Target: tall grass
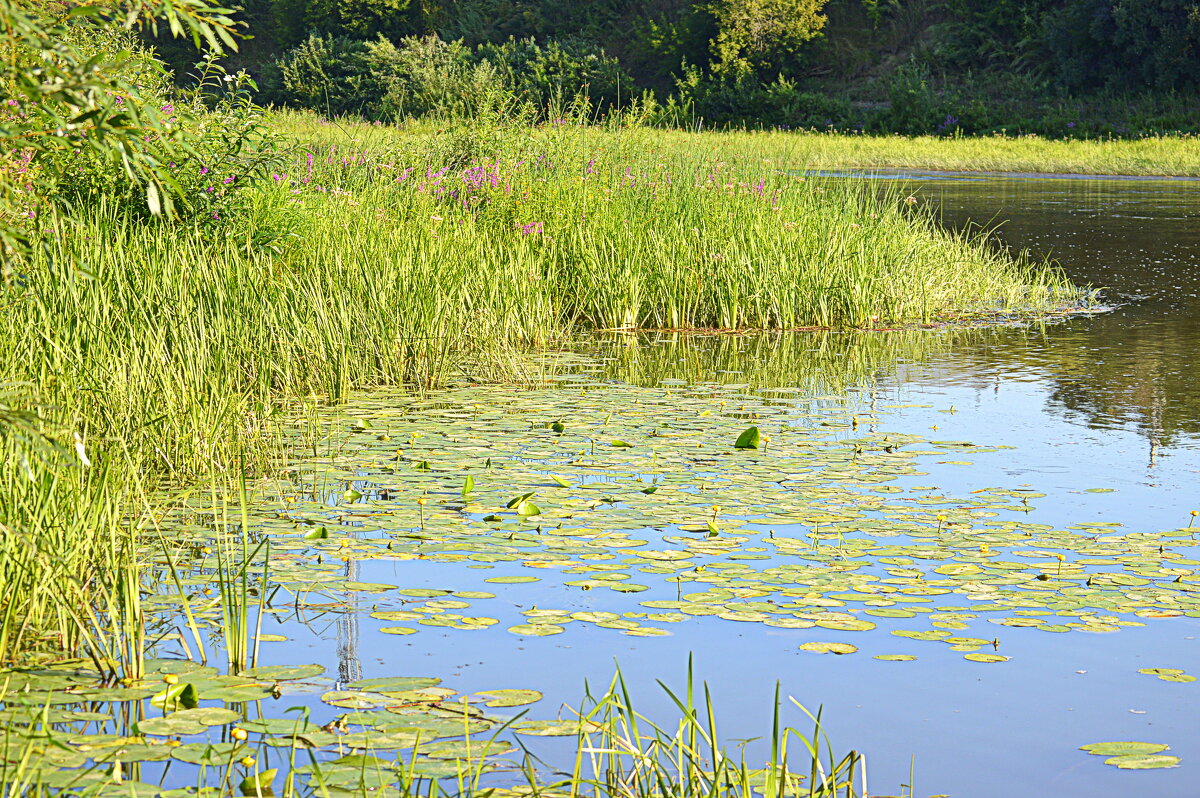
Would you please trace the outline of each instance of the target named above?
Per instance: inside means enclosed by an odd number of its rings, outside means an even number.
[[[1050,139],[1035,135],[994,135],[964,136],[852,134],[838,132],[758,130],[660,130],[634,127],[622,130],[623,137],[636,149],[693,153],[700,152],[750,155],[771,160],[781,169],[833,170],[847,168],[882,168],[984,172],[988,171],[1051,174],[1200,177],[1200,152],[1195,134],[1152,135],[1131,139]],[[439,127],[427,121],[412,121],[399,126],[372,126],[345,120],[330,122],[308,114],[283,111],[274,113],[277,128],[306,143],[328,146],[353,138],[373,146],[415,146],[435,135]]]
[[[599,697],[588,696],[590,703],[580,715],[581,726],[573,771],[566,785],[571,796],[590,795],[599,798],[720,798],[760,794],[772,798],[855,798],[866,795],[866,766],[863,754],[852,750],[838,758],[822,725],[820,711],[815,716],[792,698],[791,702],[814,722],[811,736],[783,723],[778,684],[775,693],[766,758],[762,765],[748,757],[745,748],[734,754],[724,746],[717,727],[715,706],[707,684],[696,687],[690,662],[685,690],[681,695],[659,682],[680,716],[673,727],[656,723],[636,711],[619,667],[608,689]]]
[[[964,312],[1049,309],[1074,296],[1055,271],[937,229],[929,210],[859,184],[797,179],[749,151],[685,152],[672,142],[653,147],[639,134],[556,127],[459,131],[414,147],[339,145],[301,151],[290,168],[256,189],[244,215],[219,228],[139,222],[103,203],[69,219],[48,215],[38,221],[43,246],[0,287],[0,384],[22,385],[16,421],[0,422],[6,467],[0,475],[0,571],[7,589],[0,601],[0,658],[11,659],[30,649],[82,650],[134,666],[138,620],[136,555],[139,538],[126,519],[151,509],[146,497],[164,485],[195,482],[212,473],[265,471],[283,451],[282,423],[306,396],[335,402],[354,389],[382,385],[435,386],[457,376],[512,379],[528,368],[523,356],[582,328],[848,328],[922,322]]]

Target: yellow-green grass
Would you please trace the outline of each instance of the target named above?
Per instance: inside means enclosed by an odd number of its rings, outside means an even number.
[[[1032,135],[1017,136],[995,135],[964,137],[873,135],[802,131],[670,131],[631,128],[623,130],[623,138],[640,146],[679,152],[731,152],[754,154],[783,169],[824,170],[868,168],[914,170],[1132,176],[1200,176],[1200,141],[1194,135],[1158,135],[1132,139],[1055,140]],[[371,146],[403,146],[422,141],[444,127],[426,120],[396,126],[371,125],[342,120],[330,122],[306,113],[283,111],[274,113],[277,125],[298,140],[326,144],[356,140]]]

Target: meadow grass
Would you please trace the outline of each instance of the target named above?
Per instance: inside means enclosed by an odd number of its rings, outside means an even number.
[[[948,171],[1135,176],[1200,177],[1200,146],[1195,135],[1156,135],[1133,139],[1049,139],[1033,135],[932,136],[868,135],[836,132],[755,130],[689,131],[632,127],[623,129],[623,137],[643,149],[683,152],[730,152],[770,159],[777,168],[802,171],[866,168]],[[273,116],[276,126],[297,141],[327,145],[354,139],[375,146],[404,146],[436,135],[447,126],[420,119],[397,126],[370,125],[347,120],[326,121],[307,113],[276,111]]]
[[[241,215],[216,228],[137,220],[102,202],[67,219],[49,214],[36,220],[42,245],[0,287],[0,379],[21,422],[2,425],[5,468],[0,487],[0,574],[10,588],[1,603],[0,658],[10,660],[35,649],[83,651],[137,672],[137,533],[128,520],[155,516],[152,494],[165,485],[193,484],[221,474],[268,472],[285,452],[281,425],[305,401],[337,402],[352,390],[392,384],[426,389],[459,377],[514,380],[536,375],[528,354],[558,345],[579,329],[848,329],[918,324],[965,314],[1052,311],[1080,296],[1053,268],[937,228],[931,208],[863,183],[798,178],[750,141],[566,125],[537,128],[496,125],[453,130],[414,142],[378,128],[296,151],[291,165],[246,192]],[[316,121],[295,116],[293,134]]]

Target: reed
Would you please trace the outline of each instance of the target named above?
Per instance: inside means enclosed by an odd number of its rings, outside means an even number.
[[[779,684],[776,689],[764,764],[752,765],[744,746],[735,754],[724,746],[716,725],[717,712],[707,684],[695,686],[693,668],[689,661],[685,691],[680,695],[658,682],[680,715],[674,725],[660,725],[636,711],[619,666],[607,690],[598,697],[589,696],[580,717],[581,725],[572,777],[561,785],[572,796],[592,795],[596,798],[719,798],[760,794],[772,798],[855,798],[866,795],[865,758],[854,750],[838,758],[823,727],[820,713],[812,714],[793,698],[788,699],[815,724],[811,736],[783,723]]]

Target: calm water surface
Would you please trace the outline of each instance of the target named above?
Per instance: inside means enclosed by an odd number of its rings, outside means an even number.
[[[1200,618],[1169,618],[1108,635],[1050,634],[1033,629],[1002,629],[1007,664],[979,666],[954,654],[873,631],[854,636],[863,651],[850,657],[816,656],[796,651],[796,631],[703,618],[672,625],[670,638],[630,638],[606,629],[572,624],[566,633],[547,638],[516,638],[500,626],[469,633],[429,629],[403,639],[379,633],[380,621],[349,615],[309,626],[280,622],[292,641],[270,648],[272,663],[319,662],[344,678],[435,673],[455,688],[536,687],[547,694],[536,717],[547,717],[562,703],[577,705],[585,681],[605,684],[618,660],[645,713],[671,715],[653,680],[681,686],[689,653],[694,653],[697,675],[710,683],[728,740],[767,735],[773,684],[809,707],[823,706],[835,749],[858,748],[867,754],[872,792],[899,795],[914,761],[916,795],[950,795],[956,798],[1194,796],[1200,775],[1199,684],[1169,684],[1135,672],[1146,667],[1200,668]],[[1127,530],[1165,530],[1187,525],[1189,510],[1200,507],[1200,381],[1194,355],[1200,342],[1200,185],[1179,181],[1125,181],[912,176],[913,193],[940,206],[947,225],[998,224],[997,241],[1057,258],[1074,280],[1102,287],[1112,312],[1047,325],[927,332],[924,343],[863,357],[855,335],[807,338],[826,353],[825,392],[876,409],[879,430],[1016,447],[974,458],[970,466],[923,461],[927,476],[905,477],[893,484],[934,486],[957,497],[981,488],[1029,486],[1044,494],[1026,520],[1062,527],[1081,522],[1118,522]],[[758,339],[648,340],[637,343],[637,363],[628,358],[628,341],[589,347],[611,357],[606,377],[651,386],[665,378],[786,385],[802,381],[784,366],[772,372],[778,346]],[[468,571],[462,564],[374,561],[354,564],[354,578],[416,587],[452,584],[458,589],[490,589],[481,580],[499,571]],[[1183,766],[1156,772],[1121,772],[1075,749],[1104,739],[1168,742]],[[513,612],[531,606],[595,610],[601,600],[548,579],[536,585],[489,586]],[[552,758],[566,754],[569,742],[550,740],[536,750]],[[914,652],[917,662],[876,662],[871,654]],[[1000,629],[979,619],[963,634],[991,638]],[[839,362],[859,363],[851,385],[838,385]],[[796,711],[788,719],[806,725]]]

